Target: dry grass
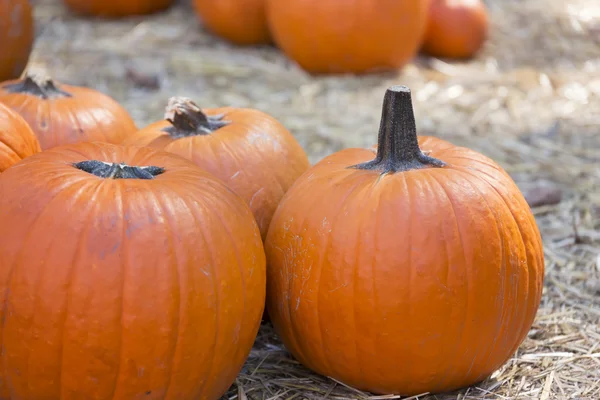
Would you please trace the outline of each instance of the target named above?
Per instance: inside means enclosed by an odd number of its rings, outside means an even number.
[[[140,125],[162,118],[167,99],[173,95],[188,95],[204,106],[229,105],[251,106],[271,112],[294,132],[314,161],[342,147],[374,145],[383,92],[389,84],[408,84],[414,92],[415,108],[420,130],[476,149],[496,159],[509,171],[531,202],[544,238],[547,273],[542,305],[531,332],[515,356],[490,379],[474,387],[453,394],[418,397],[424,399],[600,399],[600,4],[595,0],[488,0],[493,22],[491,37],[483,52],[474,60],[455,64],[421,57],[398,73],[360,77],[311,77],[296,68],[272,47],[237,49],[205,33],[191,14],[188,2],[182,2],[166,13],[147,18],[118,21],[88,21],[68,14],[58,0],[34,0],[39,32],[33,61],[46,63],[58,79],[92,86],[109,93],[124,104]],[[311,374],[287,354],[268,325],[264,325],[247,364],[227,397],[233,399],[279,399],[370,398],[366,395],[329,379]]]

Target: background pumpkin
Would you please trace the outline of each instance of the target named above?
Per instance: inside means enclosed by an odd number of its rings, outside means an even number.
[[[234,381],[252,346],[260,324],[265,294],[265,258],[259,231],[248,207],[217,179],[178,156],[145,148],[124,147],[101,143],[84,143],[60,147],[33,156],[0,175],[0,292],[4,300],[0,312],[2,343],[0,389],[1,398],[38,399],[78,398],[83,399],[218,399]]]
[[[78,13],[95,16],[104,17],[122,17],[148,14],[164,10],[173,4],[175,0],[63,0],[64,4],[74,11]]]
[[[482,46],[486,38],[488,29],[488,17],[484,3],[480,0],[432,0],[425,39],[422,47],[424,52],[437,57],[460,58],[467,58],[473,56]]]
[[[307,71],[315,73],[361,73],[381,69],[394,69],[402,66],[415,56],[421,43],[426,26],[429,0],[355,0],[350,2],[334,0],[267,0],[267,18],[274,40],[284,53]]]
[[[121,142],[127,134],[137,130],[134,122],[126,110],[114,100],[108,96],[91,88],[62,84],[54,81],[41,71],[36,71],[27,74],[23,79],[4,82],[0,85],[0,101],[19,113],[28,123],[38,138],[42,149],[44,150],[60,145],[88,141],[102,141],[117,144]]]
[[[516,185],[502,168],[483,155],[432,137],[417,137],[409,90],[404,87],[391,87],[385,96],[377,154],[371,149],[346,149],[325,158],[299,178],[283,199],[273,218],[265,244],[268,264],[267,306],[270,318],[287,348],[308,368],[357,388],[373,392],[413,395],[425,392],[443,392],[470,385],[484,379],[509,359],[525,337],[534,319],[542,293],[544,261],[541,239],[534,217]]]
[[[206,27],[214,33],[238,45],[247,45],[262,44],[270,42],[270,35],[266,19],[265,4],[265,0],[194,0],[194,9]]]
[[[25,69],[31,53],[34,41],[34,22],[32,14],[32,9],[28,0],[4,0],[0,2],[0,43],[2,43],[2,49],[0,52],[0,81],[18,78]]]
[[[25,120],[12,110],[0,103],[0,173],[19,161],[25,158],[41,151],[39,143],[35,135]]]
[[[188,98],[171,98],[167,108],[166,119],[149,125],[126,139],[123,144],[147,146],[164,150],[183,156],[221,179],[247,202],[256,218],[263,237],[265,236],[272,216],[281,198],[293,183],[309,166],[309,161],[303,149],[290,132],[271,116],[254,109],[228,107],[202,110]]]

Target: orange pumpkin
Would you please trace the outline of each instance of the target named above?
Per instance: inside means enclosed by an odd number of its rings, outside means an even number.
[[[56,148],[34,155],[0,175],[0,292],[3,300],[0,312],[2,343],[0,382],[0,399],[143,399],[217,400],[234,381],[251,349],[260,324],[265,294],[265,258],[259,231],[248,207],[219,180],[181,157],[145,148],[125,147],[103,143],[83,143]]]
[[[484,3],[480,0],[433,0],[430,9],[428,25],[423,46],[423,51],[433,56],[451,58],[468,58],[474,55],[482,46],[487,36],[488,24],[488,17]]]
[[[149,14],[165,10],[173,4],[176,0],[86,0],[63,0],[64,4],[77,13],[94,16],[103,17],[123,17]]]
[[[194,0],[194,9],[207,28],[214,33],[238,45],[247,45],[264,44],[270,42],[270,35],[266,19],[265,6],[265,0]]]
[[[134,121],[125,109],[113,99],[106,95],[90,88],[61,84],[52,80],[40,71],[29,73],[23,79],[4,82],[0,85],[0,101],[19,113],[29,124],[37,136],[43,150],[60,145],[86,141],[101,141],[117,144],[124,139],[125,135],[137,130]]]
[[[303,149],[291,133],[274,118],[258,110],[230,107],[202,110],[188,98],[171,98],[168,105],[165,120],[154,123],[142,129],[125,140],[124,144],[142,145],[165,150],[185,157],[221,179],[247,202],[256,218],[263,237],[265,236],[272,216],[282,196],[299,176],[309,168],[309,161]]]
[[[379,70],[400,68],[413,58],[418,51],[426,26],[429,0],[355,0],[350,2],[335,0],[267,0],[267,18],[274,40],[284,53],[306,70],[313,73],[361,73]]]
[[[0,103],[0,173],[19,161],[41,151],[39,143],[35,135],[29,126],[22,117],[4,105]]]
[[[34,39],[34,22],[32,14],[32,9],[28,0],[4,0],[0,2],[0,43],[2,43],[0,54],[0,81],[18,78],[24,70],[28,61],[33,47]]]
[[[405,87],[391,87],[385,97],[377,150],[365,149],[346,149],[327,157],[304,174],[286,194],[273,218],[265,244],[267,256],[267,304],[269,316],[285,345],[298,360],[308,368],[357,388],[373,392],[411,395],[449,391],[481,381],[508,360],[526,336],[538,309],[543,285],[544,261],[541,238],[534,218],[521,192],[506,172],[490,159],[474,151],[431,137],[417,137],[409,90]]]

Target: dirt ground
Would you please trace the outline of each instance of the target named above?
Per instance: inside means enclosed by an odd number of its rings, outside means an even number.
[[[406,84],[412,89],[417,121],[421,134],[434,135],[475,149],[495,159],[511,174],[531,203],[544,238],[547,274],[542,304],[531,332],[515,356],[488,380],[468,389],[448,395],[419,396],[419,399],[600,399],[600,3],[596,0],[487,0],[493,26],[488,43],[475,60],[457,63],[420,57],[400,72],[359,77],[343,76],[314,78],[299,70],[274,47],[238,48],[206,33],[193,15],[189,1],[181,1],[168,12],[149,17],[115,21],[85,20],[67,12],[59,0],[34,0],[38,34],[32,62],[45,64],[57,80],[98,88],[124,104],[140,126],[162,118],[168,97],[175,95],[191,96],[203,107],[227,105],[254,107],[273,114],[295,134],[313,161],[344,147],[368,147],[375,143],[384,89],[393,84]],[[287,354],[269,326],[265,323],[245,368],[225,399],[356,399],[369,397],[332,380],[309,373]]]

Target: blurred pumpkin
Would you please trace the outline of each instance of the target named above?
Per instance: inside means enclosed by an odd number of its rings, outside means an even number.
[[[4,105],[0,103],[0,173],[19,161],[41,151],[39,142],[26,121],[19,115]]]
[[[291,133],[273,117],[254,109],[228,107],[202,110],[188,98],[178,97],[170,99],[164,120],[152,124],[129,136],[123,143],[127,145],[138,145],[161,149],[184,157],[223,180],[232,189],[244,199],[252,210],[263,236],[265,236],[272,216],[282,196],[299,176],[310,167],[307,155]]]
[[[34,21],[31,7],[28,0],[4,0],[0,2],[0,43],[2,43],[0,54],[0,81],[18,78],[24,70],[30,57],[34,42]]]
[[[356,388],[376,393],[409,395],[443,392],[467,386],[483,380],[510,358],[527,335],[538,309],[543,286],[544,260],[541,238],[534,217],[518,187],[504,170],[490,159],[472,150],[431,137],[417,137],[409,89],[401,86],[389,88],[385,96],[377,150],[365,149],[346,149],[328,156],[298,179],[282,200],[273,218],[265,244],[267,256],[267,304],[269,316],[285,345],[302,364],[323,375],[332,377]]]
[[[287,56],[296,62],[304,69],[312,73],[363,73],[379,70],[400,68],[412,59],[418,52],[426,26],[429,0],[355,0],[350,2],[335,0],[266,0],[268,23],[274,40]]]
[[[265,7],[265,0],[194,0],[194,8],[199,17],[207,28],[214,33],[238,45],[250,45],[270,43],[270,34],[266,20]]]
[[[8,399],[147,399],[216,400],[229,388],[247,358],[259,328],[265,297],[265,257],[258,228],[246,204],[219,180],[181,157],[145,148],[125,147],[103,143],[81,143],[56,148],[34,155],[0,175],[0,285],[3,301],[0,310],[3,343],[0,397]]]
[[[64,4],[74,11],[81,14],[102,17],[123,17],[149,14],[165,10],[173,4],[176,0],[86,0],[63,0]]]
[[[90,88],[61,84],[54,81],[40,70],[28,73],[23,79],[7,81],[0,84],[0,101],[17,112],[27,121],[37,137],[43,150],[65,144],[87,141],[102,141],[117,144],[121,142],[127,134],[137,130],[134,122],[126,110],[114,100],[108,96]]]
[[[480,0],[433,0],[430,9],[428,25],[424,42],[422,47],[424,52],[436,57],[457,58],[468,58],[474,55],[482,46],[487,36],[488,24],[488,17],[484,3]]]

